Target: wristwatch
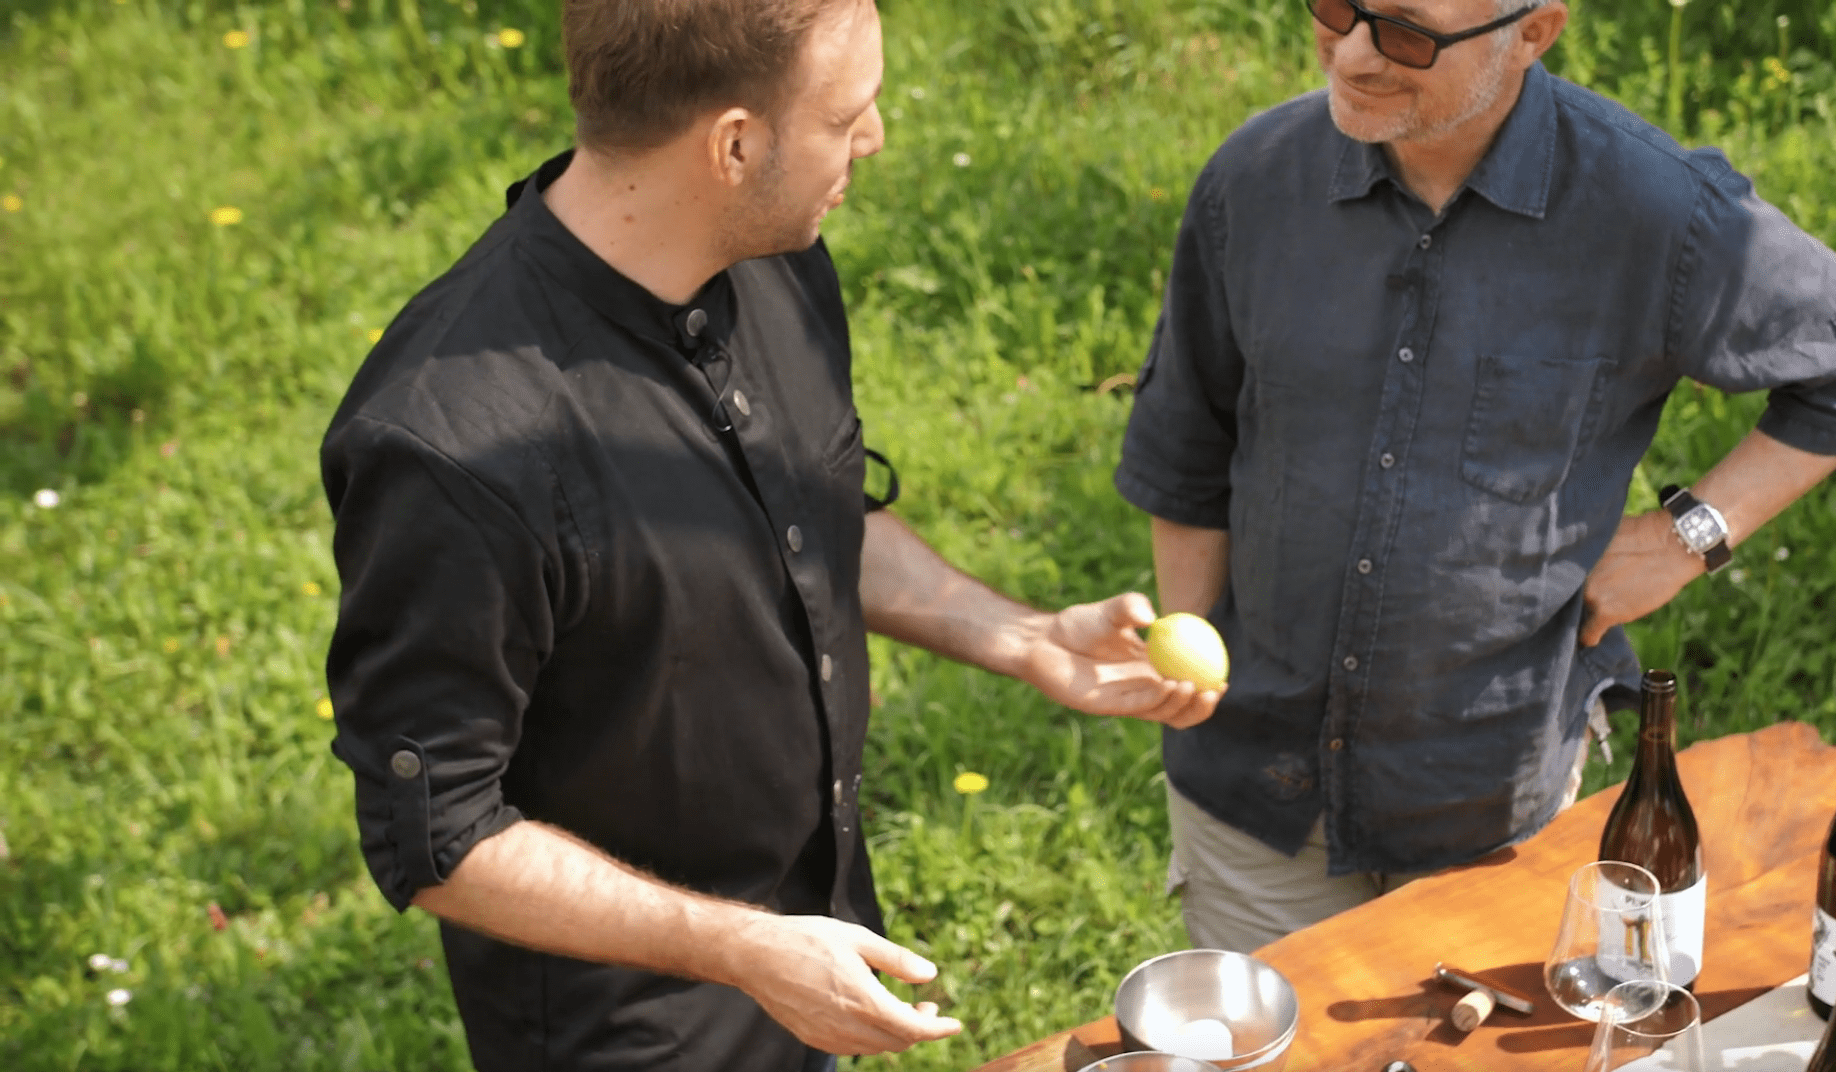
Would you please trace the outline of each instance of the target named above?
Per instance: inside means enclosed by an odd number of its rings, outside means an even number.
[[[1666,486],[1659,491],[1660,502],[1672,516],[1674,529],[1680,541],[1688,551],[1703,557],[1708,573],[1715,573],[1731,562],[1731,551],[1726,542],[1729,532],[1725,519],[1718,510],[1696,498],[1689,490],[1673,484]]]

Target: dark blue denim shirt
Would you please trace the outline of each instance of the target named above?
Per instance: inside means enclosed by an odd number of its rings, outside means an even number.
[[[1798,449],[1836,455],[1836,256],[1769,207],[1715,149],[1687,150],[1622,107],[1535,68],[1488,154],[1439,217],[1398,183],[1379,148],[1350,141],[1332,126],[1324,93],[1309,94],[1253,118],[1230,137],[1197,179],[1179,235],[1162,317],[1141,375],[1115,484],[1127,500],[1158,518],[1230,531],[1229,584],[1210,615],[1232,652],[1231,687],[1209,722],[1164,736],[1170,781],[1210,813],[1283,851],[1296,852],[1323,809],[1332,871],[1410,872],[1462,862],[1533,834],[1554,815],[1583,738],[1587,703],[1602,690],[1635,689],[1639,664],[1620,629],[1593,650],[1578,646],[1583,581],[1616,531],[1634,469],[1652,440],[1667,396],[1682,377],[1728,391],[1772,390],[1760,429]]]

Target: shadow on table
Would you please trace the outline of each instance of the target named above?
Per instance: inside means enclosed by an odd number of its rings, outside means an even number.
[[[1523,995],[1534,1001],[1538,1010],[1528,1017],[1500,1009],[1488,1019],[1487,1026],[1505,1031],[1497,1039],[1498,1048],[1508,1052],[1527,1053],[1572,1047],[1586,1047],[1591,1041],[1594,1029],[1592,1022],[1578,1020],[1557,1004],[1544,987],[1542,962],[1526,962],[1471,972],[1479,980]],[[1468,1036],[1454,1029],[1446,1018],[1461,992],[1425,977],[1415,992],[1370,999],[1337,1001],[1327,1007],[1327,1015],[1340,1022],[1392,1019],[1430,1021],[1436,1024],[1422,1041],[1456,1047]],[[1767,992],[1764,986],[1696,993],[1706,1021]],[[1471,971],[1472,965],[1460,965]]]

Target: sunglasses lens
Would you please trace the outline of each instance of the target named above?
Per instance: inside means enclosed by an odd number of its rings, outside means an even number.
[[[1431,66],[1436,56],[1436,46],[1434,41],[1413,30],[1388,23],[1373,21],[1372,26],[1374,37],[1373,44],[1377,51],[1392,61],[1411,68],[1424,69]]]
[[[1349,33],[1357,19],[1357,13],[1346,0],[1311,0],[1310,8],[1314,18],[1333,32],[1342,34]]]

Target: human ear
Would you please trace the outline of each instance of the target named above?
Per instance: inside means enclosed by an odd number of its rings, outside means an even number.
[[[1522,58],[1525,67],[1539,58],[1552,47],[1563,31],[1568,21],[1569,9],[1562,0],[1554,0],[1538,8],[1520,22],[1519,38],[1521,47],[1524,51]]]
[[[706,156],[710,171],[715,180],[729,186],[739,186],[744,180],[748,170],[758,158],[758,147],[754,144],[761,123],[758,117],[745,108],[733,107],[713,117],[707,124]]]

